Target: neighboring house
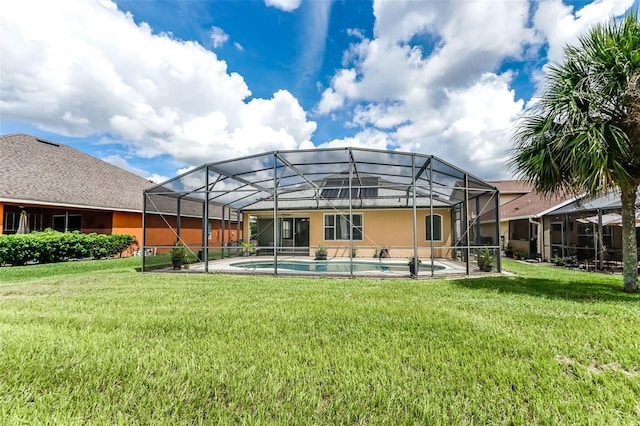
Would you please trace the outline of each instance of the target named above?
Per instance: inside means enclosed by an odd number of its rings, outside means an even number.
[[[580,260],[607,260],[618,261],[622,259],[621,200],[618,191],[595,197],[582,197],[570,203],[550,211],[545,217],[550,231],[550,255],[560,257],[575,256]],[[636,198],[636,238],[640,244],[640,190]]]
[[[542,258],[547,259],[551,256],[549,224],[544,222],[544,217],[550,212],[574,200],[574,198],[565,196],[549,196],[543,195],[533,190],[532,185],[527,182],[518,180],[504,180],[490,182],[500,190],[500,231],[501,245],[504,249],[509,248],[515,252],[522,253],[528,258]],[[492,212],[482,217],[482,222],[491,219]]]
[[[621,230],[619,216],[621,205],[619,193],[610,193],[598,197],[570,196],[544,196],[533,190],[529,183],[517,180],[491,181],[500,191],[500,226],[501,246],[524,254],[528,258],[538,258],[550,260],[556,257],[576,256],[578,260],[605,259],[616,260],[621,258]],[[482,216],[482,222],[491,220],[491,212]],[[637,231],[637,237],[640,237],[640,219]],[[640,191],[636,204],[640,206]],[[640,209],[636,214],[640,218]]]
[[[485,198],[494,211],[498,194],[495,187],[436,157],[422,154],[354,148],[323,149],[268,152],[204,165],[146,191],[147,196],[167,200],[188,199],[192,201],[203,200],[206,192],[209,203],[202,202],[204,208],[215,205],[231,209],[244,216],[244,235],[249,239],[249,223],[255,223],[257,230],[255,242],[260,253],[282,253],[292,255],[312,255],[317,246],[327,246],[330,257],[350,257],[352,248],[356,249],[356,256],[370,258],[384,249],[392,257],[407,259],[417,250],[420,257],[457,258],[465,259],[475,252],[476,240],[471,238],[466,220],[486,208]],[[482,237],[483,241],[492,241],[497,250],[497,216],[492,230]]]
[[[12,234],[17,231],[20,214],[25,210],[29,219],[30,231],[42,231],[48,228],[64,232],[71,231],[108,234],[116,233],[129,234],[140,240],[142,236],[143,191],[155,185],[148,180],[66,145],[24,134],[0,135],[0,158],[3,173],[0,182],[0,234]],[[157,214],[148,217],[147,230],[148,245],[170,245],[176,242],[176,237],[166,223],[175,221],[175,217],[164,218]],[[220,209],[210,211],[213,244],[220,241],[237,238],[236,232],[228,228],[223,237],[221,232]],[[201,225],[198,221],[191,235],[185,233],[185,238],[190,238],[192,243],[201,241]],[[186,222],[185,228],[192,227]]]

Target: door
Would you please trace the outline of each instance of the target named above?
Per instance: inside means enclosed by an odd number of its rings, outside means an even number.
[[[309,218],[295,218],[294,235],[294,245],[296,248],[296,253],[303,255],[309,255]]]
[[[553,258],[557,256],[560,257],[564,257],[563,249],[564,245],[564,222],[552,222],[551,225],[550,239],[551,247],[551,257]]]

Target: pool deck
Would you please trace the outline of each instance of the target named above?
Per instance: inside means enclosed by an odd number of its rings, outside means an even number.
[[[234,257],[218,260],[209,261],[208,268],[209,273],[249,274],[274,275],[274,270],[270,268],[248,268],[231,266],[235,263],[256,262],[266,262],[273,261],[273,256],[250,256],[248,257]],[[396,278],[410,277],[406,259],[385,259],[382,263],[406,266],[406,272],[400,271],[354,271],[353,276],[363,277]],[[434,265],[440,266],[444,269],[435,270],[433,275],[439,277],[454,275],[466,275],[466,268],[464,263],[438,258],[434,260]],[[277,275],[298,276],[351,276],[350,272],[322,272],[291,270],[279,268]],[[316,263],[315,259],[311,257],[297,256],[278,256],[278,262],[285,262],[290,261]],[[189,271],[198,272],[205,272],[205,267],[204,263],[189,264]],[[431,270],[424,263],[417,276],[425,278],[431,277]],[[354,262],[376,263],[376,259],[360,258],[354,258]],[[349,258],[332,258],[324,262],[349,262]]]

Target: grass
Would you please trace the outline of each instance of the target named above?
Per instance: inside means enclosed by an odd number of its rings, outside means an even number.
[[[0,269],[0,416],[6,423],[101,424],[234,424],[417,424],[628,424],[640,422],[640,298],[620,292],[622,277],[568,271],[506,261],[504,267],[517,275],[449,280],[409,280],[319,279],[188,274],[141,274],[135,271],[139,258]]]

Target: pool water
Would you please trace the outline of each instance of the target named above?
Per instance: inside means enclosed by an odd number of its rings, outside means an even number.
[[[349,261],[314,261],[310,262],[285,260],[287,261],[278,261],[278,269],[309,272],[319,272],[336,273],[345,272],[349,274],[351,265]],[[403,263],[378,262],[353,260],[353,272],[365,272],[369,271],[388,272],[408,272],[408,266]],[[271,260],[261,260],[259,261],[247,261],[231,263],[230,266],[252,270],[253,269],[274,269],[274,262]],[[419,270],[426,271],[431,269],[431,264],[422,262]],[[439,265],[434,265],[433,270],[441,270],[446,268]]]

